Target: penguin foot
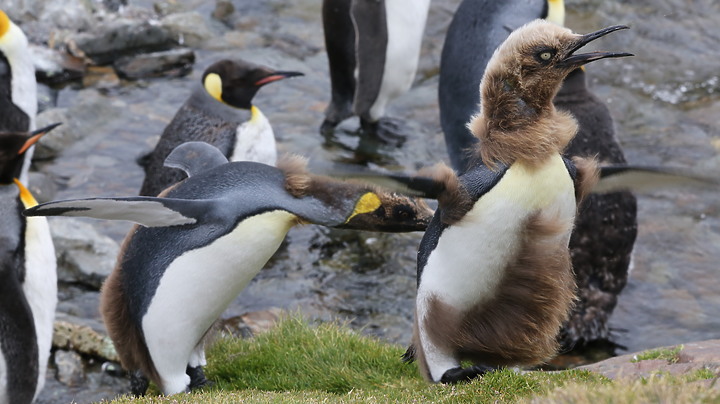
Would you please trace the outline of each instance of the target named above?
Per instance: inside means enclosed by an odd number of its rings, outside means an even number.
[[[415,346],[411,344],[412,345],[409,345],[405,353],[401,356],[401,360],[405,363],[411,363],[415,361]]]
[[[130,373],[130,387],[131,393],[136,397],[140,397],[145,395],[147,390],[149,386],[149,382],[148,378],[144,376],[140,370],[137,370]]]
[[[205,377],[203,369],[201,366],[193,367],[188,366],[186,369],[186,373],[190,376],[190,382],[189,386],[190,392],[204,387],[208,387],[214,385],[214,382],[210,381]]]
[[[319,129],[319,133],[324,136],[327,137],[333,135],[335,129],[338,124],[338,122],[333,122],[326,119],[322,123]]]
[[[490,371],[495,369],[491,367],[482,365],[474,365],[467,368],[458,367],[447,370],[440,379],[440,382],[444,384],[454,384],[460,382],[467,382]]]
[[[373,138],[383,143],[399,147],[402,146],[407,139],[407,131],[402,121],[396,119],[384,117],[376,122],[371,122],[361,119],[361,134],[368,137]]]

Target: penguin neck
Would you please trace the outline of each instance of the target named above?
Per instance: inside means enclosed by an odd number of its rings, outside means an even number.
[[[510,165],[519,160],[530,167],[538,166],[552,156],[562,152],[578,130],[577,122],[570,114],[556,109],[551,101],[558,89],[547,87],[537,89],[532,97],[523,97],[524,93],[503,82],[501,91],[483,91],[480,113],[473,118],[468,125],[473,134],[479,139],[479,155],[485,165],[493,169],[500,164]]]

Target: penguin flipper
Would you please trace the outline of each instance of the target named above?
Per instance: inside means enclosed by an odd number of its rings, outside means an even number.
[[[675,188],[695,188],[705,189],[720,185],[720,180],[695,171],[676,167],[644,166],[621,164],[614,165],[600,165],[600,181],[592,188],[592,193],[604,193],[622,190],[628,190],[634,192],[652,192],[660,189]]]
[[[355,88],[354,113],[362,118],[375,121],[368,115],[379,94],[385,67],[385,62],[388,34],[384,1],[364,1],[353,1],[351,7],[351,18],[355,29],[357,82]],[[361,57],[361,55],[373,55],[373,57]]]
[[[224,164],[228,163],[227,157],[217,148],[205,142],[197,141],[186,142],[176,147],[167,157],[164,162],[164,167],[177,168],[183,170],[188,177]]]
[[[22,212],[26,216],[66,216],[87,217],[99,219],[131,221],[147,227],[164,227],[168,226],[192,224],[196,223],[204,217],[215,208],[213,200],[193,200],[147,197],[127,197],[125,198],[92,198],[50,202],[38,205]]]

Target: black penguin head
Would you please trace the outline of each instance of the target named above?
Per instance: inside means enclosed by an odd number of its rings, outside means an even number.
[[[425,231],[434,213],[424,201],[393,193],[377,190],[368,190],[356,201],[354,209],[343,224],[336,226],[337,228],[386,232]]]
[[[629,28],[625,26],[613,26],[583,35],[575,34],[571,30],[543,20],[537,20],[527,24],[513,32],[497,50],[489,63],[483,81],[496,88],[501,88],[503,93],[512,93],[526,103],[530,111],[539,111],[550,106],[553,98],[566,75],[585,64],[598,59],[631,56],[632,54],[627,53],[597,51],[579,54],[574,53],[588,43],[615,31]],[[503,96],[500,94],[495,94],[495,98]],[[483,90],[482,98],[485,99],[485,91]],[[498,81],[502,86],[497,86]]]
[[[217,100],[237,108],[250,109],[252,105],[252,99],[260,88],[266,84],[290,77],[300,76],[304,73],[288,71],[277,71],[241,60],[221,60],[208,67],[203,74],[202,82],[206,91]]]
[[[22,169],[24,153],[44,135],[61,124],[56,123],[30,133],[20,132],[10,132],[0,133],[0,184],[6,185],[12,183],[15,178],[19,177],[20,173]]]

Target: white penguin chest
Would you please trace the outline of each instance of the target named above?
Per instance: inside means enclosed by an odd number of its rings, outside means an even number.
[[[422,274],[418,297],[435,294],[445,302],[460,308],[467,308],[492,297],[508,266],[517,256],[523,240],[522,236],[528,219],[535,214],[561,221],[566,229],[556,242],[567,245],[576,211],[574,185],[559,154],[540,168],[531,170],[518,164],[511,166],[500,181],[487,193],[481,197],[461,221],[444,230],[435,249],[431,253]]]
[[[232,156],[230,158],[231,161],[253,161],[275,166],[277,157],[276,143],[273,130],[268,120],[260,110],[256,106],[251,106],[251,119],[243,123],[237,127],[235,145]]]
[[[200,338],[227,306],[262,268],[278,248],[289,230],[295,222],[296,216],[287,212],[278,210],[260,214],[243,220],[234,230],[203,247],[186,252],[172,262],[165,271],[144,317],[142,321],[144,330],[155,329],[166,330],[169,344],[178,335],[173,330],[183,335],[192,334],[194,338]]]

